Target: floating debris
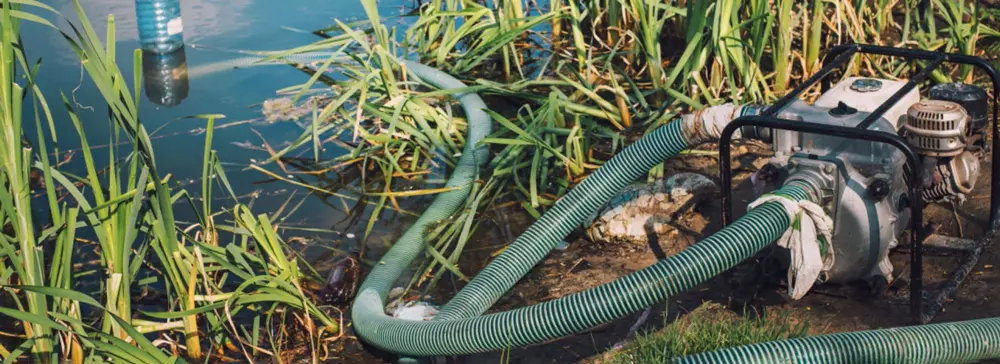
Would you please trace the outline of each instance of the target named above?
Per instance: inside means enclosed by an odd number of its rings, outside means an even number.
[[[298,104],[294,103],[292,97],[284,97],[266,100],[262,104],[262,113],[266,122],[273,123],[283,121],[296,121],[306,117],[311,117],[314,110],[318,110],[323,108],[330,101],[329,97],[323,96],[312,96],[305,101]]]

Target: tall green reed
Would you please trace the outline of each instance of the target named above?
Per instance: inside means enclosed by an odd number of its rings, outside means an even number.
[[[907,45],[906,39],[921,28],[922,20],[900,26],[892,13],[914,2],[879,1],[879,8],[851,0],[818,0],[807,2],[748,0],[690,1],[657,0],[649,1],[609,0],[550,1],[545,11],[526,13],[517,1],[484,2],[456,0],[432,0],[421,5],[401,40],[380,36],[369,39],[349,35],[363,31],[378,34],[399,34],[379,23],[373,0],[364,0],[371,29],[338,24],[339,35],[287,53],[347,46],[365,49],[344,66],[347,79],[330,86],[337,101],[323,109],[314,127],[268,162],[272,162],[298,148],[307,147],[310,133],[330,135],[350,125],[362,143],[331,163],[343,163],[364,156],[363,168],[381,171],[376,190],[360,192],[376,199],[374,213],[369,216],[369,229],[382,213],[396,207],[399,198],[437,193],[431,180],[427,189],[405,194],[393,190],[402,183],[410,184],[429,163],[451,163],[462,142],[463,126],[443,92],[427,90],[409,82],[396,57],[411,57],[469,79],[470,90],[515,105],[494,118],[502,128],[487,141],[495,153],[494,173],[478,187],[467,208],[429,233],[434,237],[423,276],[413,282],[435,282],[445,270],[464,277],[455,264],[470,232],[487,218],[489,207],[521,202],[525,213],[537,214],[621,146],[627,133],[659,126],[681,112],[723,102],[767,102],[779,97],[799,80],[818,69],[823,48],[843,42]],[[933,48],[971,53],[989,27],[972,27],[980,17],[973,6],[937,3],[930,12],[953,19],[956,26],[925,31],[948,40]],[[884,58],[860,58],[846,73],[869,66],[887,77],[898,77],[915,65]],[[902,39],[890,42],[883,34],[901,28]],[[602,153],[594,153],[594,146],[611,145]]]
[[[238,202],[232,209],[215,212],[210,204],[213,186],[220,185],[235,199],[216,152],[211,148],[214,121],[222,115],[198,115],[207,122],[200,210],[191,203],[199,224],[181,230],[174,219],[175,203],[192,197],[185,190],[171,191],[169,176],[158,171],[153,146],[138,113],[139,93],[131,91],[116,61],[115,20],[110,16],[103,44],[77,1],[72,2],[80,22],[62,34],[105,102],[112,143],[104,168],[88,146],[85,121],[70,101],[63,95],[64,110],[82,145],[84,175],[77,176],[58,168],[58,149],[49,153],[49,141],[56,141],[54,112],[34,80],[42,68],[40,62],[29,63],[18,33],[22,20],[59,30],[36,11],[62,17],[53,8],[33,0],[3,0],[0,57],[0,183],[0,221],[5,227],[0,243],[0,287],[11,299],[13,307],[0,307],[0,314],[22,321],[26,340],[12,349],[0,345],[0,357],[10,362],[30,351],[35,362],[68,361],[75,363],[102,358],[128,362],[161,363],[178,361],[178,354],[197,359],[211,354],[201,347],[206,343],[220,350],[235,342],[249,362],[265,346],[258,330],[238,329],[233,317],[238,312],[252,313],[256,327],[271,314],[259,310],[260,305],[297,315],[302,329],[306,331],[313,361],[318,361],[322,337],[338,333],[339,324],[309,296],[305,283],[318,278],[314,271],[294,256],[278,234],[273,222],[279,216],[255,215]],[[75,290],[73,264],[83,264],[76,253],[81,234],[93,239],[99,260],[99,299]],[[136,312],[131,291],[139,284],[138,273],[148,268],[157,280],[164,279],[168,299],[161,312]],[[178,331],[184,340],[172,346],[180,349],[169,355],[152,343],[145,335],[158,333],[171,338]],[[142,80],[139,51],[131,57],[135,71],[130,81],[137,87]],[[47,208],[49,223],[35,220],[32,211]],[[234,239],[227,246],[219,242],[220,230]],[[232,224],[216,224],[216,217],[229,215]],[[35,142],[25,142],[33,123]],[[31,199],[33,189],[43,197],[42,201]],[[200,233],[189,236],[188,231],[199,226]],[[89,311],[99,312],[99,317],[83,316]]]

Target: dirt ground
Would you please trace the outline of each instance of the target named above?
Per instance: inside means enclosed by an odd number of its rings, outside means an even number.
[[[759,312],[808,322],[811,334],[852,331],[911,325],[907,288],[891,289],[885,297],[872,297],[865,286],[819,286],[801,300],[791,301],[784,297],[784,286],[765,287],[747,307],[732,298],[738,293],[731,284],[733,272],[728,272],[654,307],[637,332],[655,330],[675,318],[709,301],[723,304],[738,312]],[[514,290],[494,307],[494,311],[507,310],[557,298],[608,282],[655,263],[657,259],[653,247],[597,244],[578,238],[567,249],[554,252],[522,280]],[[538,345],[513,349],[506,353],[491,353],[448,359],[449,363],[543,363],[598,362],[617,344],[622,343],[640,316],[640,312],[584,333]],[[1000,279],[994,264],[1000,265],[1000,251],[988,249],[972,272],[932,322],[943,322],[1000,316],[1000,305],[991,305],[990,300],[1000,300],[1000,291],[993,289]],[[973,195],[953,212],[950,206],[932,205],[925,210],[925,226],[941,234],[958,237],[959,221],[964,238],[977,239],[984,234],[988,218],[990,169],[985,165]],[[676,239],[661,242],[659,248],[669,255],[720,229],[721,208],[717,198],[711,198],[681,219],[677,224],[687,228],[676,232]],[[764,145],[748,144],[734,147],[735,184],[734,211],[738,217],[753,198],[746,178],[765,161],[769,153]],[[963,256],[925,250],[924,259],[925,292],[933,293],[948,279]],[[674,172],[698,172],[717,180],[717,155],[688,155],[675,158],[669,163]],[[895,273],[907,282],[910,260],[908,241],[891,253]]]
[[[737,313],[754,312],[808,322],[810,334],[854,331],[914,324],[909,313],[907,288],[890,289],[886,297],[872,297],[864,286],[817,286],[801,300],[791,301],[784,296],[784,286],[765,286],[750,303],[735,298],[742,294],[731,282],[739,267],[652,307],[646,319],[636,326],[641,311],[586,332],[541,344],[498,352],[441,359],[443,363],[547,363],[598,362],[626,340],[630,333],[655,330],[709,301],[725,305]],[[510,293],[493,307],[492,312],[503,311],[554,299],[606,283],[655,263],[659,252],[671,255],[720,229],[721,204],[714,195],[675,222],[682,228],[675,231],[673,239],[661,239],[659,246],[615,245],[594,243],[582,238],[575,238],[566,249],[554,251],[528,274]],[[990,289],[999,285],[1000,251],[988,249],[972,272],[932,322],[943,322],[1000,316],[1000,305],[989,304],[993,300],[1000,300],[1000,290]],[[925,211],[925,225],[943,235],[958,236],[959,225],[964,238],[977,239],[983,235],[988,220],[990,168],[985,165],[973,195],[953,212],[950,206],[930,205]],[[462,271],[476,273],[487,264],[491,253],[526,229],[530,222],[526,217],[514,214],[495,219],[480,229],[485,245],[467,248],[470,254],[462,259]],[[769,149],[763,144],[734,145],[734,213],[739,216],[753,197],[746,178],[769,158]],[[945,282],[963,257],[925,250],[924,259],[925,290],[933,293]],[[700,173],[718,182],[718,156],[710,154],[689,154],[668,161],[669,171]],[[358,342],[348,339],[343,346],[355,355],[342,358],[346,362],[384,362],[392,356],[373,355],[372,350],[362,350]],[[891,255],[896,275],[907,281],[910,258],[908,242],[903,241]]]

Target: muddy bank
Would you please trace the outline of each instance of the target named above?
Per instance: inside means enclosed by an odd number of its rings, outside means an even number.
[[[583,333],[537,345],[498,352],[440,359],[449,363],[543,363],[598,362],[633,334],[654,330],[708,302],[717,302],[737,314],[773,315],[808,324],[810,335],[910,325],[906,284],[890,289],[886,297],[872,296],[866,287],[858,285],[819,285],[799,301],[789,301],[784,294],[786,288],[778,282],[768,282],[758,287],[746,287],[736,283],[753,260],[653,307],[647,312],[638,312]],[[558,298],[606,283],[648,266],[664,256],[671,255],[721,229],[721,206],[717,193],[678,214],[666,238],[655,238],[645,245],[590,242],[582,232],[571,236],[566,248],[553,251],[489,311],[500,312]],[[977,267],[933,322],[941,322],[1000,316],[1000,306],[991,303],[1000,299],[1000,292],[991,288],[1000,283],[994,264],[1000,264],[1000,253],[994,249],[986,252]],[[475,246],[469,246],[461,262],[461,270],[471,276],[487,265],[496,252],[523,232],[533,220],[514,207],[488,212],[489,217],[476,233]],[[976,184],[981,187],[953,212],[951,206],[931,205],[925,215],[930,228],[940,233],[974,239],[982,236],[987,221],[989,174],[987,170]],[[734,146],[734,213],[740,217],[755,196],[746,179],[770,157],[770,149],[764,144],[748,143]],[[700,151],[679,156],[668,161],[667,175],[685,172],[701,173],[718,184],[718,161],[713,146],[702,146]],[[959,263],[961,256],[928,250],[924,260],[925,290],[932,291],[940,287]],[[391,357],[381,356],[351,338],[345,338],[341,347],[347,355],[342,362],[383,362]],[[904,241],[891,255],[895,271],[905,283],[909,267],[908,241]],[[434,299],[443,302],[465,283],[446,278]]]
[[[866,286],[858,285],[819,285],[801,300],[791,301],[784,295],[786,287],[776,282],[753,289],[737,285],[740,274],[749,262],[652,308],[648,316],[637,325],[642,311],[585,333],[529,347],[512,349],[505,353],[489,353],[449,359],[454,363],[538,363],[597,362],[632,332],[656,330],[672,320],[708,302],[720,303],[734,312],[788,317],[794,322],[807,322],[810,335],[911,325],[908,304],[909,241],[904,241],[891,255],[896,274],[902,284],[890,288],[885,297],[873,296]],[[654,263],[661,251],[669,255],[720,229],[721,208],[717,198],[710,198],[680,217],[672,240],[649,246],[599,244],[583,239],[575,239],[566,250],[554,252],[542,262],[493,308],[494,313],[557,298],[606,283]],[[1000,316],[1000,292],[991,288],[1000,283],[1000,276],[993,264],[1000,264],[1000,252],[993,248],[984,254],[977,266],[933,322],[955,321]],[[980,175],[979,186],[966,203],[952,211],[951,206],[933,205],[927,208],[925,219],[932,231],[947,235],[975,239],[983,235],[987,221],[989,175],[988,170]],[[734,165],[740,171],[734,178],[734,211],[738,217],[754,197],[746,178],[770,156],[765,145],[747,144],[734,148]],[[958,254],[925,249],[924,264],[925,291],[937,291],[962,259]],[[669,162],[670,170],[702,173],[717,181],[717,157],[708,152],[681,156]]]

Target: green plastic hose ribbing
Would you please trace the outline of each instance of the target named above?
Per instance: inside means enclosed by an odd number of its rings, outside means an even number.
[[[627,186],[640,177],[647,175],[651,168],[687,148],[688,144],[683,135],[680,122],[673,122],[655,130],[617,154],[560,199],[482,271],[478,274],[442,308],[435,320],[449,320],[479,316],[488,309],[535,265],[542,259],[576,227],[581,225],[587,218],[598,212],[600,208]]]
[[[463,154],[447,185],[463,188],[439,195],[428,209],[378,263],[369,274],[353,304],[352,319],[357,334],[367,342],[382,349],[407,356],[455,355],[498,350],[510,347],[526,345],[571,334],[635,312],[713,277],[747,258],[779,237],[788,226],[788,215],[780,204],[764,204],[728,227],[681,253],[610,283],[555,300],[516,310],[476,317],[488,308],[573,228],[599,209],[606,201],[664,159],[678,153],[688,145],[680,123],[674,122],[654,131],[618,154],[562,199],[461,292],[457,303],[448,306],[447,316],[431,321],[405,321],[390,317],[382,311],[389,290],[406,268],[424,249],[423,233],[429,224],[449,217],[463,205],[479,168],[486,162],[485,151],[472,149],[490,131],[490,122],[481,99],[473,94],[458,95],[469,118],[469,134]],[[403,63],[415,76],[439,88],[463,88],[463,84],[439,71],[415,63]],[[798,185],[784,188],[784,193],[801,198],[809,197]]]
[[[893,328],[826,335],[763,343],[719,350],[678,359],[678,363],[904,363],[958,363],[1000,357],[1000,318],[985,319],[899,328]]]
[[[406,268],[424,249],[423,233],[428,224],[448,217],[464,204],[471,182],[486,159],[470,149],[489,132],[489,119],[482,111],[485,106],[473,93],[459,96],[469,117],[469,135],[465,152],[447,185],[467,187],[437,197],[431,206],[376,265],[362,286],[352,308],[353,324],[358,335],[370,344],[388,351],[411,356],[451,355],[490,351],[530,344],[574,333],[623,316],[653,304],[711,278],[745,259],[780,236],[788,226],[787,214],[779,204],[766,204],[702,242],[672,257],[610,283],[556,300],[520,309],[478,317],[421,321],[407,321],[391,318],[383,312],[384,301],[388,291]],[[680,123],[671,123],[654,131],[617,155],[561,200],[495,261],[476,277],[485,289],[461,291],[474,304],[456,312],[477,315],[512,285],[574,227],[619,191],[665,158],[677,153],[687,146]],[[405,66],[419,78],[440,88],[462,88],[461,83],[436,70],[407,62]],[[788,187],[785,192],[805,198],[806,194],[798,187]]]
[[[354,326],[358,334],[367,342],[385,350],[409,356],[429,356],[454,355],[501,350],[506,348],[527,345],[575,333],[624,316],[661,301],[672,295],[686,290],[719,274],[746,259],[782,235],[789,223],[787,213],[779,203],[768,203],[760,206],[729,226],[688,249],[648,267],[606,284],[558,299],[515,310],[476,317],[451,320],[405,321],[389,317],[379,312],[382,306],[374,306],[376,313],[362,307],[376,302],[355,301]],[[785,188],[784,193],[804,198],[806,194],[797,186]]]
[[[657,129],[620,152],[562,198],[524,233],[508,246],[503,252],[460,291],[443,307],[434,320],[448,320],[475,317],[486,311],[509,290],[533,267],[567,236],[570,231],[598,212],[600,208],[635,180],[648,174],[649,170],[665,159],[676,155],[691,145],[707,141],[707,132],[702,130],[700,138],[692,143],[687,139],[685,127],[679,117],[667,125]],[[760,107],[752,105],[738,106],[740,115],[759,112]],[[691,125],[702,125],[702,120],[694,119]]]
[[[479,145],[481,140],[492,131],[492,121],[485,111],[487,107],[481,98],[473,92],[454,94],[460,102],[468,119],[466,143],[454,171],[445,186],[459,188],[439,194],[427,209],[380,260],[371,271],[360,288],[352,310],[352,314],[356,327],[370,317],[383,315],[384,300],[395,282],[418,255],[422,253],[425,245],[424,236],[426,229],[436,222],[449,218],[464,205],[479,171],[488,161],[488,149]],[[403,61],[401,62],[415,77],[441,89],[461,89],[467,86],[442,71],[413,62]]]

